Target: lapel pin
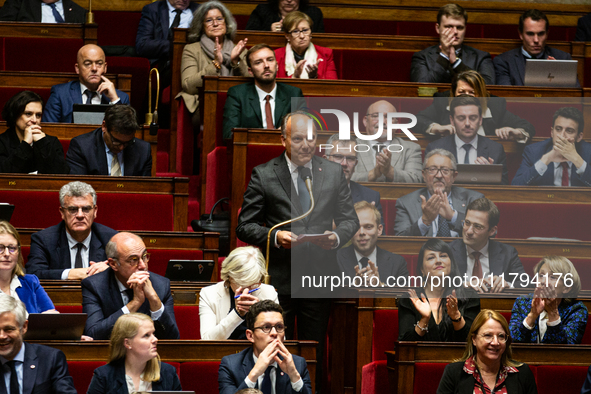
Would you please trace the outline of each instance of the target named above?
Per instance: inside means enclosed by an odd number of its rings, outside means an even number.
[[[320,173],[322,170],[322,168],[321,168],[318,169]]]
[[[35,369],[35,365],[31,365],[30,367],[31,369]]]
[[[284,372],[281,372],[280,375],[283,376],[284,374]]]
[[[69,8],[69,11],[72,11],[72,8]]]
[[[464,204],[466,203],[462,204],[462,207],[465,207],[466,204]]]

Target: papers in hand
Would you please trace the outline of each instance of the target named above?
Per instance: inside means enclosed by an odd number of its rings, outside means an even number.
[[[297,240],[298,244],[306,242],[313,242],[325,239],[328,240],[329,236],[333,233],[327,233],[325,234],[302,234],[298,235]]]

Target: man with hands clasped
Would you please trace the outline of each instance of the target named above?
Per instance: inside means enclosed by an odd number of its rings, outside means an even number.
[[[254,345],[239,353],[223,357],[220,365],[218,380],[220,394],[233,394],[242,389],[249,388],[257,388],[265,394],[280,394],[293,393],[312,394],[311,383],[305,360],[301,357],[290,353],[283,343],[285,328],[282,315],[283,311],[282,307],[270,300],[263,300],[251,306],[246,316],[246,320],[248,328],[246,332],[247,338]]]

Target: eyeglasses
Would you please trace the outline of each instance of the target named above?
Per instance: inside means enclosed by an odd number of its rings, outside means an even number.
[[[346,159],[347,163],[352,164],[356,163],[358,159],[357,158],[356,156],[347,156],[339,154],[330,154],[332,155],[328,155],[328,156],[333,158],[333,161],[340,163],[344,160],[342,159]]]
[[[483,226],[477,223],[473,223],[467,220],[463,220],[465,221],[462,221],[462,224],[465,229],[469,229],[471,226],[475,232],[480,232],[484,230],[485,230],[485,226]]]
[[[440,172],[443,174],[441,175],[447,176],[451,174],[453,170],[452,168],[442,167],[441,168],[435,167],[429,167],[424,169],[428,174],[433,176]]]
[[[269,334],[274,327],[276,331],[279,334],[284,332],[286,327],[283,323],[279,323],[275,325],[271,325],[269,324],[259,327],[255,327],[254,330],[258,329],[262,330],[264,334]]]
[[[224,17],[220,17],[222,16],[214,18],[209,18],[204,21],[205,25],[211,25],[215,22],[217,22],[219,24],[221,24],[225,22],[225,21]]]
[[[301,35],[299,34],[303,34],[305,36],[309,36],[311,33],[311,29],[307,28],[307,29],[298,30],[294,30],[289,33],[294,37],[297,37]]]
[[[0,254],[4,254],[7,249],[9,253],[10,254],[14,254],[19,250],[19,246],[9,245],[5,246],[0,244]]]
[[[61,209],[66,211],[66,212],[72,216],[77,215],[80,210],[81,210],[84,215],[87,215],[96,207],[92,206],[87,206],[79,207],[71,206],[69,207],[61,207]]]
[[[477,334],[482,337],[485,342],[490,343],[494,340],[494,336],[495,338],[496,336],[499,343],[503,343],[507,342],[508,338],[508,335],[502,333],[500,334],[495,335],[495,334],[486,333],[484,334]]]
[[[114,137],[113,136],[112,134],[108,129],[107,132],[109,135],[113,146],[123,146],[124,148],[135,143],[135,138],[130,139],[132,140],[126,141],[122,141]]]
[[[124,261],[129,264],[131,267],[135,267],[139,265],[140,260],[137,256],[133,256]],[[148,263],[150,259],[150,253],[146,252],[141,256],[141,260],[145,263]]]

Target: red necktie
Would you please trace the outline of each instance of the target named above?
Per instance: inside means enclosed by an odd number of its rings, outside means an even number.
[[[265,110],[267,129],[274,129],[274,126],[272,112],[271,107],[270,100],[272,97],[271,95],[267,95],[265,98],[266,102],[265,106]]]
[[[562,172],[562,186],[570,186],[569,177],[569,170],[568,172],[569,167],[567,163],[566,162],[562,162],[561,165],[563,169]]]
[[[472,253],[472,255],[475,261],[474,260],[474,265],[473,269],[472,274],[471,276],[475,277],[482,278],[482,267],[479,258],[481,254],[480,252],[476,251]]]

